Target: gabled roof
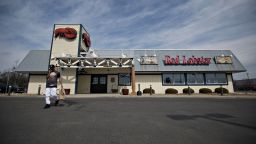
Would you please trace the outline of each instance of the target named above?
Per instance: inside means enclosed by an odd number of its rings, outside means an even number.
[[[139,73],[140,72],[198,72],[243,72],[247,70],[244,67],[234,54],[229,50],[184,50],[162,49],[160,50],[138,49],[119,50],[121,49],[112,50],[106,49],[107,50],[98,49],[94,52],[100,57],[116,57],[125,56],[134,58],[135,71]],[[46,73],[48,68],[50,51],[48,50],[31,50],[28,54],[19,65],[16,71],[21,72],[28,72],[34,74],[39,74]],[[180,57],[184,56],[189,57],[193,56],[198,57],[206,57],[211,58],[211,63],[208,65],[165,65],[163,61],[166,55],[173,57],[176,57],[178,54]],[[150,56],[156,55],[157,60],[158,64],[156,65],[141,65],[139,61],[140,57],[145,55]],[[215,56],[222,56],[220,55],[232,56],[233,64],[216,64],[214,60]]]
[[[100,57],[106,57],[126,55],[128,57],[133,57],[134,59],[134,63],[136,72],[156,72],[160,71],[165,72],[163,71],[174,72],[194,72],[198,71],[205,72],[242,72],[246,71],[245,67],[244,67],[234,54],[229,50],[194,50],[184,49],[180,50],[174,49],[135,49],[121,50],[119,49],[115,50],[105,49],[107,50],[102,49],[98,49],[94,52]],[[208,65],[165,65],[163,61],[164,61],[166,55],[170,56],[175,58],[178,54],[182,60],[183,55],[184,56],[189,57],[195,56],[196,57],[205,57],[211,58],[211,63]],[[146,55],[149,56],[156,56],[158,64],[156,65],[141,65],[139,61],[141,57]],[[232,64],[216,64],[214,60],[216,56],[222,56],[220,55],[231,56],[232,56]]]
[[[154,50],[148,51],[140,50],[136,50],[136,52],[134,52],[134,59],[138,59],[145,54],[149,55],[148,56],[152,55],[156,55],[158,63],[158,65],[142,65],[138,62],[136,60],[135,65],[135,70],[138,71],[163,71],[184,72],[191,72],[195,71],[208,72],[242,72],[246,71],[246,70],[239,60],[236,57],[230,50],[162,50],[152,51]],[[198,57],[211,58],[211,63],[208,65],[165,65],[163,61],[164,61],[166,55],[170,56],[175,58],[178,54],[181,59],[184,55],[188,58],[194,56],[194,57]],[[214,60],[216,56],[222,56],[220,55],[231,56],[232,56],[232,64],[216,64]]]
[[[50,51],[48,50],[31,50],[25,57],[18,66],[16,70],[18,72],[28,73],[35,74],[39,74],[46,73],[48,69],[49,59],[50,55]]]

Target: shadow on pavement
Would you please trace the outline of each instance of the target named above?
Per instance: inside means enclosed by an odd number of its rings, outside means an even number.
[[[235,117],[230,115],[225,114],[215,113],[209,113],[211,114],[199,115],[189,115],[177,114],[173,114],[167,115],[167,117],[172,119],[175,120],[195,120],[199,118],[201,118],[209,120],[218,122],[222,123],[236,126],[243,127],[251,129],[256,130],[256,127],[254,126],[247,125],[238,123],[225,120],[222,119],[233,118]]]
[[[63,103],[64,104],[68,106],[70,106],[78,104],[78,102],[72,100],[68,100],[66,99],[62,101]]]
[[[76,101],[70,100],[65,99],[65,101],[64,99],[60,105],[61,106],[65,106],[70,107],[75,105],[74,110],[77,111],[78,111],[86,107],[85,105],[80,103]]]

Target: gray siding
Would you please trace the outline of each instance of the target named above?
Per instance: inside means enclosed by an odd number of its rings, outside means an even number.
[[[18,72],[22,72],[26,73],[37,74],[46,73],[48,69],[49,59],[50,51],[48,50],[31,50],[21,62],[18,66],[16,70]]]

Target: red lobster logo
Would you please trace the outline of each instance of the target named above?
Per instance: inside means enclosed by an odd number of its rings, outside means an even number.
[[[91,42],[90,37],[88,33],[83,33],[82,36],[83,42],[85,43],[86,47],[90,47],[91,46]]]
[[[65,27],[67,28],[59,28],[55,29],[54,34],[55,34],[55,38],[59,37],[58,36],[67,38],[68,39],[75,39],[77,36],[77,31],[73,28]]]

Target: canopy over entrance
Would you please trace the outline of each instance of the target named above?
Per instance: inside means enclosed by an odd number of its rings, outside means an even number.
[[[53,58],[57,61],[57,66],[59,66],[61,68],[76,68],[80,69],[89,68],[125,68],[129,67],[131,68],[132,86],[132,90],[131,95],[135,95],[136,94],[135,85],[135,80],[136,82],[135,75],[135,71],[133,58],[127,58],[115,57],[109,58],[111,57],[101,58],[95,58],[77,57],[55,57],[57,58]]]
[[[95,58],[77,57],[58,57],[54,58],[57,62],[57,66],[58,66],[61,68],[90,68],[94,67],[99,68],[105,68],[103,67],[109,68],[126,67],[131,67],[134,65],[133,58],[108,58]]]

